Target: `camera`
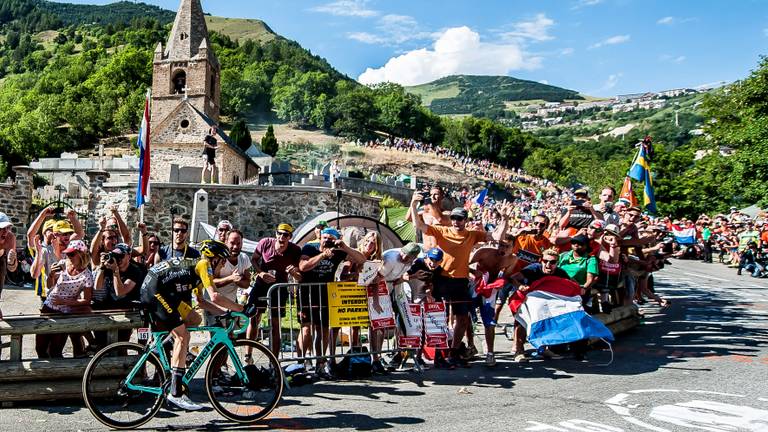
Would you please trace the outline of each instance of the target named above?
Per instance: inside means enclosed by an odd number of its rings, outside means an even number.
[[[61,220],[65,218],[65,211],[63,207],[55,207],[54,210],[53,218],[56,220]]]
[[[430,195],[430,191],[429,189],[425,189],[420,192],[423,198],[421,201],[422,206],[426,205],[430,205],[432,204],[432,200]]]
[[[106,263],[113,262],[111,261],[116,261],[119,257],[115,254],[112,252],[109,252],[102,254],[102,261]]]
[[[614,208],[614,203],[609,201],[604,203],[605,211],[607,213],[612,213]]]
[[[336,247],[337,243],[337,241],[335,240],[328,240],[324,242],[324,246],[327,248],[332,248]]]
[[[572,206],[581,207],[583,206],[585,201],[583,200],[578,199],[574,199],[570,202]]]

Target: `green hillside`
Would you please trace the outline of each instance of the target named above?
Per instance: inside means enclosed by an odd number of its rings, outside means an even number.
[[[260,20],[256,19],[244,19],[206,16],[206,21],[209,31],[213,31],[227,36],[234,40],[244,41],[251,40],[261,43],[269,42],[279,37],[267,24]]]
[[[566,100],[579,100],[584,99],[578,92],[532,81],[524,80],[506,76],[486,76],[457,75],[446,77],[423,85],[408,87],[408,91],[421,97],[424,104],[437,114],[444,115],[469,114],[494,118],[509,116],[506,112],[508,103],[517,101],[536,100],[559,102]]]

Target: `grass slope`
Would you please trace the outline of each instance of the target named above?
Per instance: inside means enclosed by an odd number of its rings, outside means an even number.
[[[206,16],[206,21],[209,31],[213,31],[230,37],[230,39],[243,41],[248,40],[253,40],[263,44],[279,37],[267,24],[260,20],[256,19],[246,19]]]

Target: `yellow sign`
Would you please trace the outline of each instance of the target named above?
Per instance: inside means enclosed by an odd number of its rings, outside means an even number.
[[[333,282],[327,284],[328,292],[328,300],[330,323],[331,327],[362,326],[366,327],[369,325],[368,304],[367,291],[365,287],[359,286],[353,282]]]

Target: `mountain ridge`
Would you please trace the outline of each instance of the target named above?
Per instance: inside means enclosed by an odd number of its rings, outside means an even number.
[[[582,100],[586,98],[578,92],[555,86],[508,76],[490,75],[471,75],[462,74],[447,76],[425,84],[406,87],[407,91],[422,97],[423,104],[439,115],[454,115],[471,114],[494,118],[509,116],[507,103],[531,100],[541,100],[549,102],[562,102],[568,100]]]

